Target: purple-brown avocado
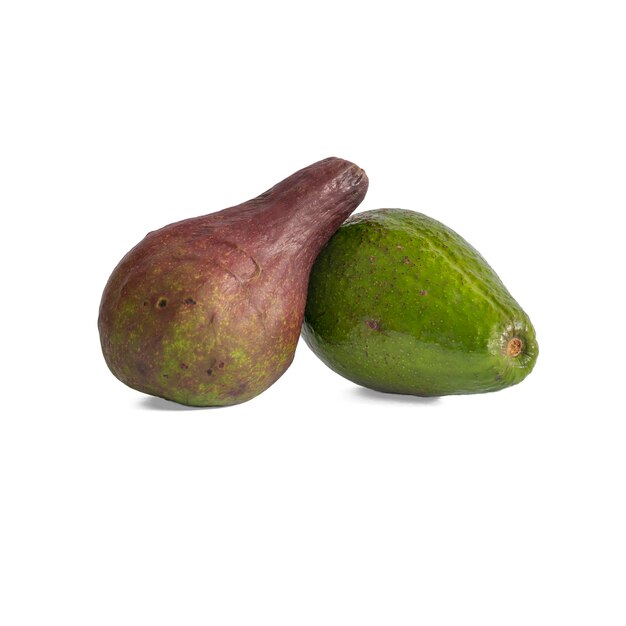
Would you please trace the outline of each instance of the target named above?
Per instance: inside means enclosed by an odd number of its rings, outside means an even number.
[[[109,278],[101,300],[98,325],[103,353],[111,372],[126,385],[145,393],[193,406],[222,406],[244,402],[263,392],[287,370],[293,359],[303,320],[309,274],[317,255],[344,220],[356,209],[366,194],[369,180],[363,171],[351,162],[331,157],[298,171],[253,200],[214,213],[173,223],[150,233],[123,257]]]

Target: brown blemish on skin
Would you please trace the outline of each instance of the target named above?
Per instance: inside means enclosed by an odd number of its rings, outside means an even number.
[[[408,256],[404,256],[402,260],[402,263],[407,264],[407,265],[412,263]]]
[[[206,370],[206,371],[208,375],[212,375],[212,371],[214,371],[210,368]]]
[[[221,369],[224,367],[224,363],[223,361],[218,364],[218,368]]]
[[[404,248],[405,247],[399,244],[395,247],[399,250],[403,250]]]
[[[373,330],[379,331],[381,330],[381,326],[379,321],[378,320],[368,319],[369,320],[365,320],[365,323],[369,328]]]
[[[188,305],[195,305],[196,303],[196,301],[192,298],[189,297],[184,300],[184,303]]]
[[[374,256],[370,256],[369,259],[370,262],[374,262],[376,259],[376,257]]]
[[[229,395],[233,397],[237,397],[241,395],[247,390],[248,386],[246,382],[242,382],[234,389],[227,393]]]
[[[427,296],[428,294],[429,293],[425,290],[420,290],[419,293],[420,296]]]
[[[507,345],[507,349],[506,351],[508,356],[514,358],[518,356],[522,353],[524,345],[522,340],[516,337],[510,339]]]
[[[185,369],[184,370],[188,369],[188,365],[184,363],[181,363],[180,365],[181,369]]]
[[[253,256],[233,242],[223,240],[214,243],[212,252],[218,265],[241,283],[249,282],[257,278],[261,273],[261,266]]]
[[[159,299],[157,302],[157,306],[158,308],[162,308],[166,307],[167,303],[167,299],[165,298],[159,298]]]

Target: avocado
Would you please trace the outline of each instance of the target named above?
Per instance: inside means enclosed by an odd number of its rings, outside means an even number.
[[[142,392],[191,406],[226,406],[247,401],[263,392],[287,370],[294,357],[304,313],[309,271],[318,253],[342,222],[354,211],[366,194],[369,179],[361,168],[350,162],[333,156],[299,170],[256,198],[206,215],[184,219],[151,232],[121,259],[105,286],[99,310],[98,325],[104,358],[112,373],[125,384]]]
[[[342,225],[319,254],[310,275],[303,333],[306,343],[320,359],[336,372],[357,384],[380,391],[423,396],[493,392],[519,383],[532,371],[538,355],[538,347],[532,322],[478,251],[447,226],[421,213],[399,209],[378,209],[355,214]]]

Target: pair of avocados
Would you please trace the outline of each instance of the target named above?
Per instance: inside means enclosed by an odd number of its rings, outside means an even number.
[[[332,157],[299,170],[258,197],[227,209],[173,223],[150,233],[122,258],[107,282],[101,301],[98,322],[102,352],[112,373],[130,388],[191,406],[221,406],[241,403],[265,391],[291,365],[301,330],[308,345],[330,368],[356,383],[382,391],[426,396],[494,391],[520,382],[533,369],[538,350],[532,323],[481,255],[450,228],[417,212],[395,209],[370,210],[347,219],[367,194],[368,180],[363,170],[351,162]]]

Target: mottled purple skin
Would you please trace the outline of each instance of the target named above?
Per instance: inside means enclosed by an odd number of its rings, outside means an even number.
[[[98,324],[104,357],[113,374],[128,386],[143,392],[192,406],[222,406],[244,402],[263,392],[286,371],[293,359],[303,319],[309,273],[317,255],[342,222],[358,207],[368,189],[366,173],[352,163],[331,157],[300,170],[253,200],[218,212],[177,222],[150,233],[121,260],[109,279],[102,296]]]

